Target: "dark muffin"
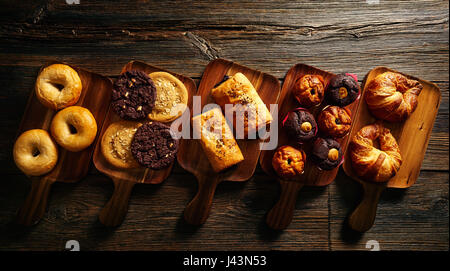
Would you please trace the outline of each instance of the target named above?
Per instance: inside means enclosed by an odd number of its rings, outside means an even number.
[[[272,164],[273,168],[279,177],[286,179],[289,179],[297,176],[303,174],[306,160],[306,155],[304,151],[300,149],[297,149],[287,145],[278,148],[275,153],[272,159]]]
[[[343,155],[340,144],[336,141],[330,138],[325,139],[323,138],[317,138],[314,143],[312,152],[311,159],[320,169],[325,170],[331,170],[337,167],[340,163],[342,161]]]
[[[306,142],[314,138],[317,133],[317,125],[315,119],[313,115],[307,111],[303,109],[297,109],[288,113],[284,121],[283,122],[283,126],[289,136],[293,139],[298,143]]]
[[[293,92],[296,99],[302,106],[307,107],[311,107],[317,105],[321,103],[324,97],[324,81],[321,75],[311,75],[307,74],[297,79],[294,85]]]
[[[326,92],[326,99],[329,104],[335,105],[343,107],[350,104],[356,100],[360,92],[360,87],[357,81],[353,76],[347,73],[342,73],[344,74],[339,74],[331,78],[328,84]]]
[[[152,110],[155,104],[156,96],[156,88],[151,78],[145,72],[135,70],[125,72],[118,77],[113,86],[112,95],[112,105],[114,110],[122,119],[131,120],[136,120],[145,119]]]
[[[178,151],[179,141],[173,138],[170,127],[158,122],[149,122],[139,127],[134,135],[131,145],[131,152],[133,156],[140,165],[152,169],[161,169],[170,165],[174,160]]]
[[[350,110],[346,108],[342,108],[337,106],[328,106],[319,114],[317,122],[318,123],[319,131],[326,136],[329,136],[335,138],[339,138],[345,136],[349,131],[351,127],[351,123],[352,123]]]

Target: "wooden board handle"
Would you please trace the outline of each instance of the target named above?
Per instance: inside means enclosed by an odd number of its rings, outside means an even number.
[[[197,177],[199,186],[198,191],[196,195],[193,199],[187,206],[184,211],[184,217],[186,221],[190,224],[195,225],[200,225],[206,222],[210,212],[215,191],[218,184],[221,180],[219,175],[204,175],[206,176]]]
[[[350,227],[354,230],[360,232],[364,232],[370,229],[374,223],[376,215],[376,212],[380,196],[382,192],[386,187],[386,184],[379,184],[364,182],[362,184],[364,191],[363,197],[360,203],[352,213],[349,218],[348,222]]]
[[[267,215],[266,222],[269,227],[273,229],[280,230],[285,229],[291,223],[299,190],[305,185],[302,183],[291,181],[279,180],[281,187],[281,194],[279,199],[275,206],[271,209]]]
[[[45,212],[48,200],[49,192],[54,181],[43,177],[33,177],[31,180],[31,189],[26,199],[17,214],[16,223],[27,226],[30,226],[38,223],[43,216]]]
[[[103,208],[100,212],[99,217],[99,221],[106,226],[111,227],[115,227],[120,225],[123,221],[127,213],[128,209],[129,199],[133,188],[135,184],[135,182],[117,179],[113,178],[114,186],[114,191],[112,196],[108,202]]]

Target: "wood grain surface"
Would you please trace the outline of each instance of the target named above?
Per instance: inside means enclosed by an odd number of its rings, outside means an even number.
[[[369,4],[365,1],[261,1],[233,0],[225,2],[209,1],[148,1],[144,0],[122,1],[80,1],[80,5],[68,5],[62,0],[32,0],[14,1],[0,0],[0,130],[0,167],[3,177],[0,183],[0,250],[63,250],[67,240],[79,240],[82,250],[270,250],[366,250],[366,241],[378,240],[381,250],[448,250],[449,112],[449,2],[441,0],[415,1],[380,0],[378,4]],[[133,190],[127,217],[121,226],[113,230],[105,229],[98,221],[98,213],[113,191],[113,184],[92,166],[87,177],[78,183],[53,185],[48,208],[40,224],[28,229],[17,228],[12,222],[30,187],[30,182],[15,166],[12,160],[12,145],[39,67],[47,61],[57,59],[103,75],[115,77],[130,60],[141,60],[193,78],[197,85],[207,63],[219,56],[278,77],[281,82],[289,68],[296,63],[304,63],[334,72],[353,72],[361,80],[373,67],[384,66],[436,83],[442,91],[442,99],[418,179],[409,189],[387,188],[380,197],[377,213],[377,222],[365,235],[348,230],[346,218],[360,200],[361,187],[340,170],[335,181],[326,187],[305,187],[300,190],[291,227],[281,232],[274,232],[265,225],[265,214],[275,203],[280,193],[278,184],[258,167],[250,181],[239,183],[224,182],[217,187],[214,202],[216,207],[203,227],[190,227],[182,218],[184,208],[196,190],[196,178],[176,164],[166,182],[152,186],[137,184]]]

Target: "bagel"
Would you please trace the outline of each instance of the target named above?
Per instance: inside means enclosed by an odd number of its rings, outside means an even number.
[[[74,69],[67,65],[61,64],[54,64],[44,68],[37,77],[35,88],[36,96],[43,105],[54,110],[58,110],[75,104],[79,99],[82,89],[82,83],[78,74]]]
[[[383,182],[387,181],[397,173],[402,163],[402,159],[399,147],[395,139],[390,132],[390,130],[384,127],[380,123],[375,123],[364,127],[353,137],[349,145],[349,151],[352,167],[356,174],[363,180],[377,182]],[[378,140],[381,149],[377,149],[374,145],[374,140]]]
[[[97,133],[97,126],[95,118],[88,109],[78,106],[71,106],[60,111],[55,115],[51,123],[50,130],[52,135],[58,144],[65,149],[74,152],[80,151],[91,145],[95,138]]]
[[[57,146],[47,131],[40,129],[32,129],[34,130],[29,130],[21,134],[16,141],[13,148],[13,157],[16,164],[21,171],[30,176],[39,176],[50,172],[56,164],[58,159],[58,150]]]
[[[385,72],[375,77],[369,84],[365,96],[365,100],[371,113],[377,118],[391,122],[400,122],[405,120],[409,115],[413,113],[417,106],[418,102],[418,97],[423,87],[418,81],[410,79],[401,74],[393,72]]]

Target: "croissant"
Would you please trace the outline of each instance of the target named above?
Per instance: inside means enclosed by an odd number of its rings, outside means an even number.
[[[400,150],[396,141],[390,132],[390,130],[384,127],[380,123],[375,123],[364,127],[353,137],[349,145],[349,151],[352,167],[356,174],[363,180],[377,182],[383,182],[387,181],[397,173],[401,165],[402,161]],[[374,147],[374,140],[378,140],[380,149]]]
[[[387,72],[377,75],[376,78],[369,83],[365,96],[365,100],[371,112],[376,118],[392,122],[400,122],[404,120],[416,109],[418,102],[418,97],[423,87],[418,81],[410,79],[401,74],[392,72]]]

